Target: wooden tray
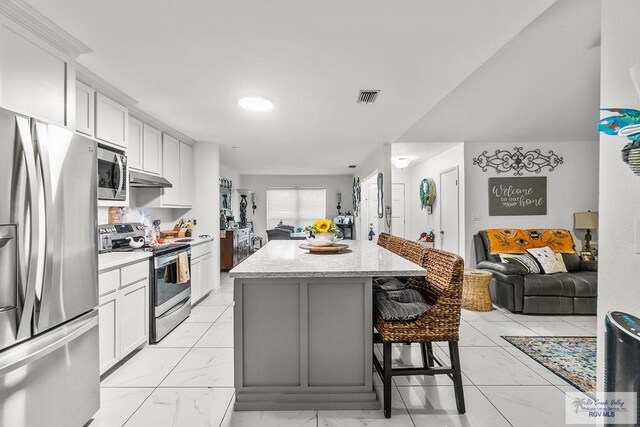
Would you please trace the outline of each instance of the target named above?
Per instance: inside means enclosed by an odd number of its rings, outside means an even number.
[[[305,250],[309,250],[310,253],[338,253],[350,247],[346,244],[337,243],[330,246],[314,246],[307,244],[302,244],[298,247]]]

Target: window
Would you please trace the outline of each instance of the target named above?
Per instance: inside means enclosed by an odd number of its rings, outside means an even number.
[[[281,220],[284,225],[290,225],[296,228],[312,224],[315,220],[326,216],[326,189],[322,188],[267,188],[267,229],[271,229],[278,225]]]

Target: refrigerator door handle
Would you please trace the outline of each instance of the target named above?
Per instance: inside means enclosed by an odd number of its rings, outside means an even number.
[[[20,189],[28,193],[29,221],[27,221],[27,208],[21,212],[20,219],[24,227],[29,226],[29,244],[28,255],[25,250],[25,235],[18,236],[18,273],[20,278],[22,297],[18,304],[18,327],[16,339],[20,340],[32,335],[32,316],[35,297],[35,289],[37,277],[37,269],[39,238],[39,218],[36,214],[39,210],[39,202],[34,148],[28,118],[16,116],[17,137],[20,141],[24,156],[28,188]]]
[[[115,195],[115,199],[118,199],[122,193],[124,181],[124,165],[122,161],[122,156],[116,154],[116,158],[119,170],[119,180],[117,189]]]
[[[44,237],[44,254],[43,279],[37,285],[35,289],[35,316],[36,330],[40,315],[47,315],[47,306],[43,307],[41,303],[43,298],[44,288],[44,283],[55,287],[58,282],[56,279],[59,275],[59,268],[58,264],[54,258],[54,251],[56,228],[56,216],[54,208],[53,210],[52,177],[50,163],[48,133],[47,130],[47,125],[39,122],[35,122],[36,161],[39,167],[38,172],[39,181],[42,186],[42,190],[44,201],[44,206],[40,206],[38,213],[44,220],[45,230],[42,234]]]
[[[29,341],[30,345],[21,351],[5,353],[5,357],[0,357],[0,378],[23,366],[24,366],[50,354],[56,350],[64,346],[98,325],[98,319],[97,310],[89,314],[89,319],[82,318],[77,320],[79,324],[75,325],[71,324],[51,334],[51,336],[42,336],[32,340],[34,342]]]

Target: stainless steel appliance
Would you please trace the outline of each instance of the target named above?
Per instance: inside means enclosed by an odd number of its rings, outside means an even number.
[[[97,156],[98,160],[98,198],[101,200],[126,201],[127,170],[127,159],[125,155],[111,149],[100,147],[98,150]]]
[[[59,127],[0,108],[0,253],[0,425],[34,427],[71,427],[84,425],[99,408],[98,301],[98,269],[96,228],[96,144],[92,140]]]
[[[139,188],[172,188],[172,184],[168,180],[163,177],[140,171],[129,170],[129,186]]]
[[[128,237],[140,238],[145,235],[145,227],[139,223],[124,223],[122,224],[107,224],[98,226],[98,233],[103,244],[102,250],[109,252],[150,251],[154,253],[150,259],[150,343],[157,343],[189,316],[191,312],[191,280],[180,280],[178,272],[181,254],[186,254],[188,272],[191,273],[191,254],[190,245],[176,242],[160,248],[152,248],[148,246],[134,249],[130,247]]]

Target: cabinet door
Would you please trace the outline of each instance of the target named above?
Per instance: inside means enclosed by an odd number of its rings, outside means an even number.
[[[147,172],[159,175],[162,173],[162,132],[146,124],[144,124],[144,132],[143,169]]]
[[[180,193],[179,197],[181,206],[191,206],[193,202],[193,184],[194,179],[193,160],[193,148],[188,144],[181,142],[180,145]]]
[[[172,184],[172,188],[164,188],[163,191],[162,204],[169,206],[178,206],[180,202],[180,142],[176,139],[167,134],[163,134],[162,167],[162,176]]]
[[[124,357],[139,346],[147,341],[147,333],[149,320],[146,314],[149,301],[147,294],[148,284],[148,279],[142,281],[123,290],[120,297],[120,306],[119,315],[121,358]]]
[[[87,85],[79,81],[76,81],[76,130],[81,133],[91,136],[94,136],[94,105],[95,91]]]
[[[130,116],[128,120],[128,142],[127,159],[129,168],[139,170],[143,170],[143,123],[140,121]]]
[[[127,148],[128,132],[128,109],[124,106],[99,93],[96,93],[95,128],[95,135],[97,139],[112,143],[123,148]]]
[[[99,312],[99,352],[100,374],[102,374],[116,364],[120,358],[120,342],[118,322],[118,315],[117,294],[112,294],[100,299]]]
[[[202,279],[201,290],[201,294],[204,295],[211,291],[213,289],[214,265],[213,260],[213,256],[214,255],[210,254],[205,256],[201,262],[201,273]]]
[[[200,299],[203,294],[201,289],[202,287],[202,280],[203,278],[201,272],[202,262],[199,258],[198,260],[192,260],[191,271],[191,304],[194,305]]]

